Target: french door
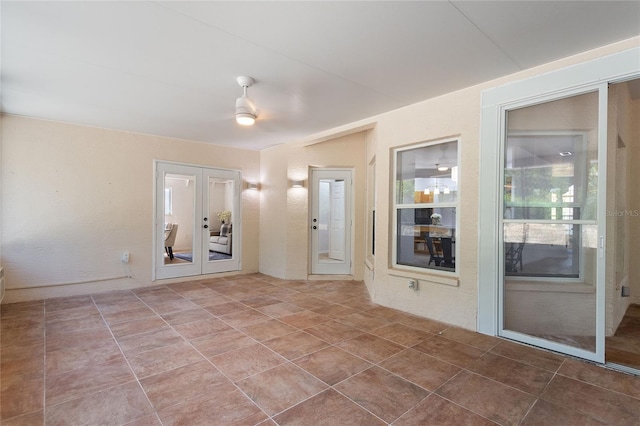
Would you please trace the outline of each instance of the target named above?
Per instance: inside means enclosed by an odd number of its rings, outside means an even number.
[[[154,257],[154,273],[156,279],[171,278],[240,270],[241,236],[240,192],[241,184],[240,172],[157,161],[156,165],[155,198]]]
[[[311,251],[311,274],[348,275],[352,273],[351,255],[352,189],[352,171],[344,169],[312,169],[311,174]]]

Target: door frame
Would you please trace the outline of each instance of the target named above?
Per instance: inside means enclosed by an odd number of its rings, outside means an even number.
[[[354,230],[353,226],[354,218],[354,194],[353,190],[354,168],[315,168],[310,168],[309,179],[310,194],[309,203],[309,275],[353,275],[354,239]],[[317,218],[319,207],[318,198],[319,194],[315,182],[324,177],[325,178],[336,178],[345,180],[344,196],[345,206],[345,255],[347,256],[343,262],[322,263],[318,262],[317,238],[318,230],[314,228],[314,217]]]
[[[152,250],[152,280],[177,278],[241,270],[242,213],[241,208],[242,177],[240,170],[225,169],[208,166],[160,160],[154,160],[154,172]],[[164,182],[164,172],[168,167],[171,171],[166,173],[195,175],[194,190],[194,216],[192,249],[193,261],[189,263],[178,263],[170,266],[166,274],[160,269],[164,264],[164,248],[162,244],[164,240]],[[232,244],[234,248],[231,260],[208,261],[208,239],[204,236],[209,233],[208,222],[203,219],[208,216],[209,192],[204,189],[208,187],[208,180],[212,173],[219,174],[221,178],[233,179],[235,183],[234,194],[234,226],[232,234]],[[207,256],[205,263],[205,252]]]
[[[582,93],[596,89],[600,92],[599,101],[599,159],[600,163],[599,174],[603,175],[598,184],[598,190],[601,198],[598,207],[598,236],[606,238],[606,201],[606,184],[607,106],[607,95],[608,83],[627,81],[640,75],[640,46],[624,51],[526,79],[510,83],[483,91],[480,142],[480,177],[479,182],[482,193],[479,202],[478,237],[478,309],[477,330],[482,333],[497,336],[502,326],[500,317],[501,307],[500,282],[501,276],[500,259],[502,243],[499,225],[502,189],[500,178],[503,165],[501,150],[505,111],[517,104],[532,104],[566,95]],[[601,247],[598,256],[598,266],[596,320],[596,352],[593,357],[586,353],[578,354],[604,364],[605,292],[605,247]],[[553,350],[563,351],[564,347],[554,347]]]

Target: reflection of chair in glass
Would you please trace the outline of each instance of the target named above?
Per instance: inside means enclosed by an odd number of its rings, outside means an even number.
[[[522,272],[523,267],[522,260],[522,253],[525,243],[524,242],[520,243],[506,243],[505,262],[505,272]]]
[[[175,243],[176,236],[178,228],[178,224],[169,223],[166,227],[165,232],[165,238],[164,242],[165,250],[170,259],[172,260],[174,259],[173,250],[173,246]]]
[[[435,266],[440,266],[444,259],[441,255],[441,250],[436,250],[433,238],[429,236],[428,231],[425,235],[425,243],[430,256],[428,263],[429,266],[433,262]]]
[[[452,268],[455,267],[455,258],[453,254],[453,242],[452,238],[448,237],[441,237],[440,240],[441,248],[442,246],[443,260],[441,266]]]

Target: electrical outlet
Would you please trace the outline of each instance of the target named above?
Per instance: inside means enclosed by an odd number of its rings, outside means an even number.
[[[128,251],[124,251],[122,255],[122,262],[124,263],[128,263],[130,258],[129,252]]]
[[[415,291],[419,290],[418,289],[418,281],[416,280],[409,280],[408,285],[409,288]]]

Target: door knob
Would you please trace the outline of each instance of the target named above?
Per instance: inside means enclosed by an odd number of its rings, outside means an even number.
[[[315,225],[311,228],[316,229],[317,229],[317,225],[316,227]]]
[[[206,218],[205,216],[203,220],[206,222],[208,220],[207,216]]]
[[[208,225],[206,223],[203,227],[206,229],[207,227],[208,229]]]

